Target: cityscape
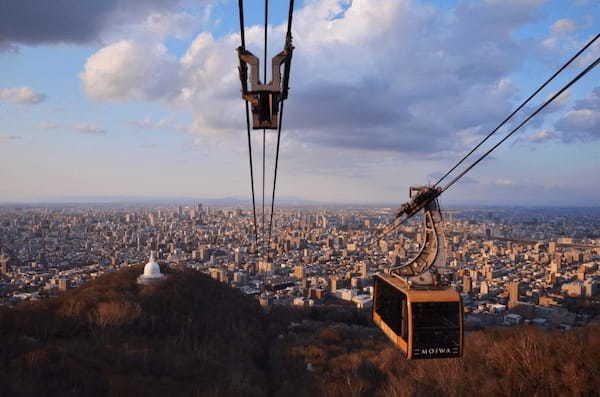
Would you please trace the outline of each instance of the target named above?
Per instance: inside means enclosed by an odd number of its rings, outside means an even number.
[[[45,299],[81,285],[103,274],[133,265],[144,265],[152,253],[163,269],[193,269],[254,297],[266,310],[273,305],[309,307],[342,305],[370,311],[373,299],[373,275],[395,265],[405,263],[418,253],[422,239],[420,219],[414,219],[394,234],[379,238],[381,230],[393,220],[393,208],[338,206],[314,207],[281,207],[274,215],[273,233],[267,255],[267,240],[255,241],[252,211],[245,208],[206,206],[198,204],[184,206],[70,205],[3,207],[0,211],[0,297],[2,305],[13,306],[21,301]],[[449,250],[448,269],[452,274],[452,286],[460,290],[466,313],[465,326],[469,329],[532,324],[542,328],[565,330],[584,325],[598,317],[581,309],[600,297],[600,210],[584,208],[452,208],[444,212],[444,226]],[[258,214],[259,238],[263,234]]]
[[[237,0],[29,0],[0,2],[0,396],[122,396],[243,397],[600,396],[600,5],[600,0]]]

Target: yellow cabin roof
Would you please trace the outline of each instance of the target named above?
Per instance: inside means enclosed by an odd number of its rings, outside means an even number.
[[[460,296],[458,292],[451,287],[440,289],[417,289],[413,288],[409,289],[405,283],[400,278],[382,274],[378,274],[377,276],[391,285],[400,290],[407,295],[409,302],[460,302]]]

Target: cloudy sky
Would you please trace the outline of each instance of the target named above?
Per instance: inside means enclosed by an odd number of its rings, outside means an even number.
[[[250,189],[243,100],[239,96],[235,49],[240,41],[236,0],[24,0],[5,2],[0,6],[0,201],[28,201],[97,196],[150,197],[248,197]],[[596,0],[297,0],[293,32],[295,48],[290,95],[286,105],[278,187],[281,196],[333,202],[398,203],[406,200],[408,186],[433,182],[575,52],[600,31],[600,1]],[[529,128],[517,134],[445,195],[446,202],[517,205],[598,205],[600,201],[600,71],[598,67],[532,123]],[[262,55],[262,0],[246,0],[246,39],[250,50]],[[283,1],[270,1],[269,56],[282,49],[287,9]],[[534,101],[529,110],[551,95],[600,54],[600,42]],[[267,170],[272,170],[276,134],[267,133]],[[255,165],[259,165],[261,132],[254,133]]]

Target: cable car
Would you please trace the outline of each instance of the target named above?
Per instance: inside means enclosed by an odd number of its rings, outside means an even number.
[[[446,265],[447,248],[442,217],[437,198],[441,193],[440,189],[428,186],[409,188],[411,201],[401,206],[396,217],[403,222],[423,210],[423,243],[417,256],[406,264],[389,268],[384,274],[377,274],[374,278],[374,300],[372,308],[372,317],[374,322],[405,354],[408,359],[442,358],[461,357],[463,348],[463,306],[461,298],[457,291],[450,287]]]
[[[376,325],[387,335],[389,339],[405,353],[407,359],[453,358],[462,356],[463,348],[463,304],[459,293],[451,287],[446,287],[421,289],[410,286],[401,278],[386,274],[377,274],[374,278],[374,299],[372,311],[372,318]]]

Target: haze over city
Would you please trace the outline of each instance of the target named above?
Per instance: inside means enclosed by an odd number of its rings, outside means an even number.
[[[239,94],[236,48],[241,38],[233,1],[134,1],[117,1],[73,3],[65,0],[44,8],[33,1],[7,3],[0,15],[0,202],[101,201],[106,197],[147,199],[170,197],[210,198],[233,197],[248,200],[250,190],[243,107]],[[409,1],[387,0],[317,0],[297,2],[293,32],[296,49],[283,130],[278,186],[279,196],[324,202],[399,203],[406,200],[407,186],[431,183],[487,133],[525,97],[599,30],[600,6],[597,1],[526,0],[522,1]],[[446,204],[594,206],[600,198],[598,171],[600,164],[600,70],[588,75],[443,197]],[[262,53],[262,2],[247,1],[247,47],[255,53]],[[286,4],[274,1],[270,10],[269,57],[282,49],[285,30]],[[600,53],[598,44],[539,96],[534,105],[544,100]],[[267,181],[271,181],[275,134],[267,132]],[[254,158],[260,158],[261,134],[254,133]]]

